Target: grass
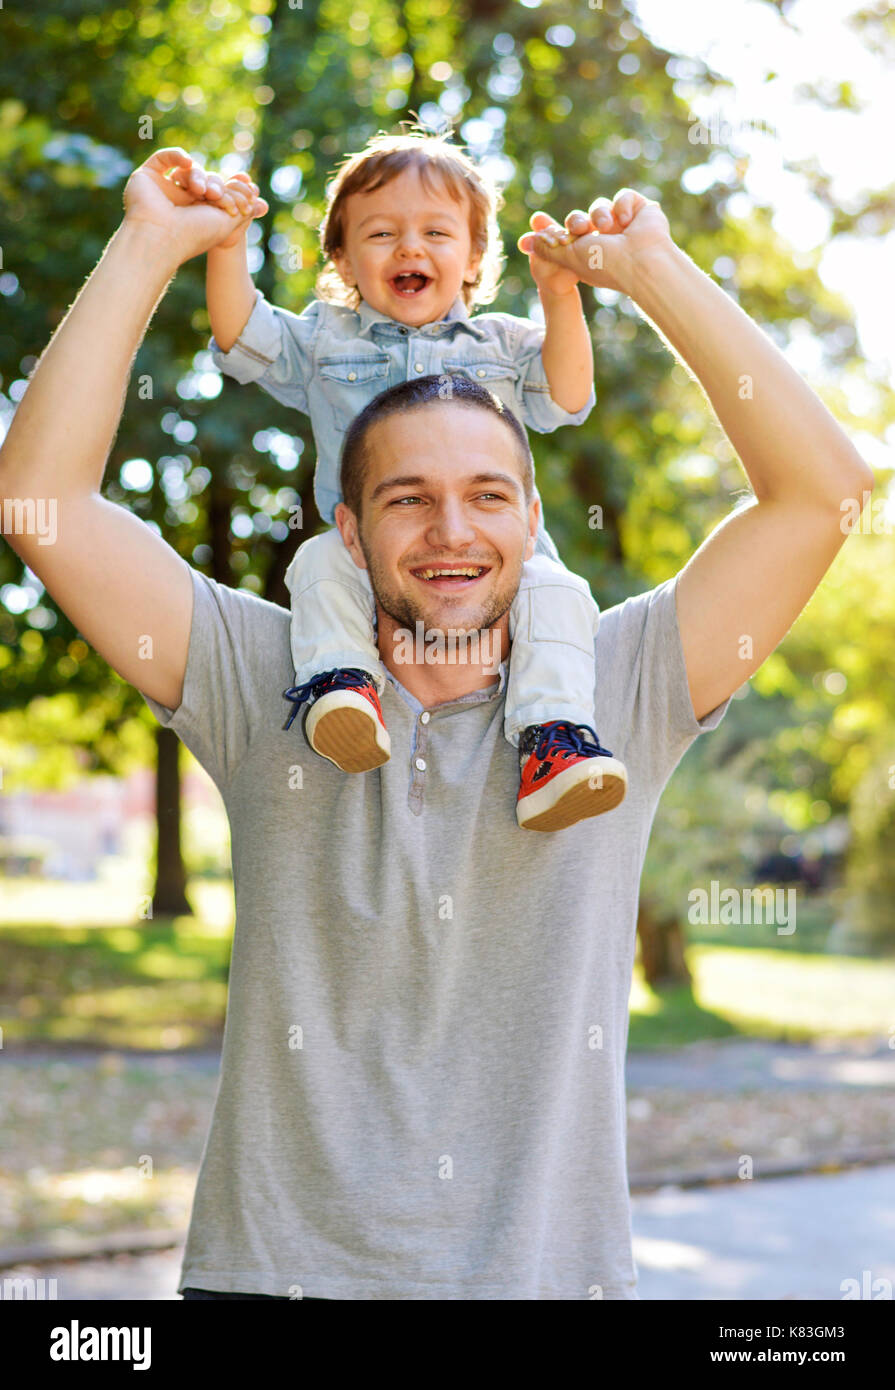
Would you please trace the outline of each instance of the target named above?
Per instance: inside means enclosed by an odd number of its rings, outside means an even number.
[[[221,1045],[232,925],[232,891],[229,884],[193,880],[189,891],[198,916],[141,921],[134,874],[99,883],[78,885],[4,880],[0,899],[0,1019],[6,1040],[125,1049],[168,1050]],[[890,1037],[894,1023],[895,959],[870,959],[823,953],[831,916],[825,899],[799,905],[798,929],[792,936],[756,937],[754,928],[704,928],[695,933],[687,955],[694,986],[653,992],[636,967],[631,993],[630,1046],[637,1049],[678,1046],[700,1040],[744,1036],[804,1041],[820,1037]]]
[[[36,925],[0,927],[0,1010],[6,1044],[17,1041],[157,1050],[219,1045],[224,1018],[230,950],[230,931],[200,920],[185,917],[147,921],[139,926],[91,927]]]
[[[653,992],[637,969],[632,990],[629,1046],[635,1048],[671,1047],[713,1038],[744,1036],[799,1042],[835,1037],[873,1037],[890,1039],[895,1021],[895,961],[816,954],[787,947],[780,949],[694,944],[687,949],[687,962],[693,977],[693,987]]]

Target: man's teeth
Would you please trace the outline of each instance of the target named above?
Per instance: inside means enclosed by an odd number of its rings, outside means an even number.
[[[428,579],[439,577],[457,576],[466,577],[477,577],[482,573],[483,567],[466,567],[453,569],[424,570],[419,572],[423,578]]]

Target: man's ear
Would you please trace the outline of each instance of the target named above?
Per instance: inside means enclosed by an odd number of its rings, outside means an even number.
[[[524,560],[531,559],[535,551],[541,507],[539,499],[535,497],[529,507],[528,512],[529,529],[524,554]]]
[[[357,566],[362,569],[367,569],[366,561],[358,539],[358,524],[355,515],[344,502],[339,502],[334,509],[334,519],[343,541]]]

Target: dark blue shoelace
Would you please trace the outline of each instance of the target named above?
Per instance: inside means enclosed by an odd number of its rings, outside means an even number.
[[[541,726],[541,731],[534,746],[537,758],[542,759],[550,753],[565,753],[572,752],[582,757],[599,756],[614,756],[611,752],[601,746],[595,730],[589,726],[578,726],[562,721],[554,721]],[[593,735],[593,743],[584,737],[581,731]]]
[[[322,695],[335,690],[353,688],[360,684],[375,684],[367,671],[353,668],[335,669],[313,678],[304,684],[287,688],[283,693],[283,697],[293,702],[293,709],[283,728],[289,729],[303,703],[318,699]]]

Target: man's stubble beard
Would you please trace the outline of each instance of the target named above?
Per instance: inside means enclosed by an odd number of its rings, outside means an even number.
[[[382,611],[401,627],[414,631],[416,622],[421,622],[425,631],[438,631],[430,627],[422,600],[417,602],[405,593],[391,588],[384,569],[378,562],[367,544],[360,521],[358,521],[357,539],[367,564],[368,575],[375,599]],[[495,625],[510,608],[518,590],[522,569],[520,562],[519,573],[514,583],[511,579],[492,594],[486,602],[480,615],[473,625],[460,628],[455,624],[450,625],[453,631],[476,632],[483,633]]]

